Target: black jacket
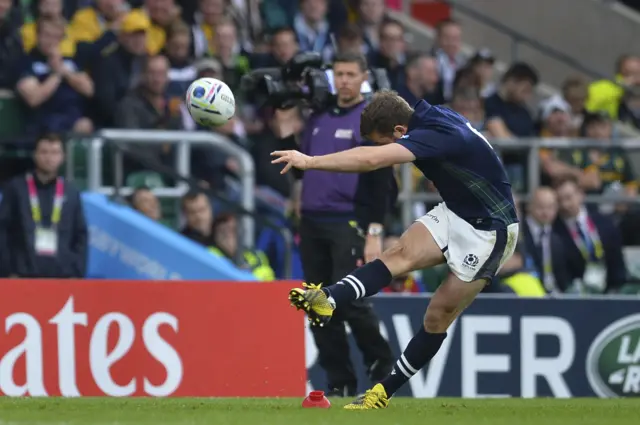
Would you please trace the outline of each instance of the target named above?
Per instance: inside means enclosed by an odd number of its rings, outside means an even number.
[[[561,292],[565,292],[572,284],[572,278],[568,266],[563,239],[553,230],[550,235],[551,264],[556,286]],[[521,224],[523,226],[524,240],[526,252],[533,260],[536,270],[542,282],[544,276],[543,265],[542,250],[540,246],[536,245],[527,220],[523,220]]]
[[[13,89],[17,80],[18,74],[18,70],[17,65],[23,55],[23,51],[22,42],[20,37],[19,26],[15,24],[14,14],[10,11],[4,21],[0,23],[0,88]]]
[[[53,257],[38,256],[35,251],[34,244],[35,225],[32,216],[26,180],[24,174],[8,182],[3,191],[0,206],[0,276],[5,277],[12,275],[36,278],[80,278],[85,277],[87,261],[87,228],[79,192],[71,182],[65,181],[64,190],[64,200],[60,222],[58,226],[58,254]],[[38,190],[43,225],[49,226],[51,218],[56,181],[43,184],[36,179],[36,186]]]

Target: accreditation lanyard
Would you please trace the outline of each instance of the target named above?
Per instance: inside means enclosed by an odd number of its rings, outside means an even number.
[[[34,178],[32,174],[27,174],[26,178],[33,221],[37,227],[42,227],[42,212],[40,206],[38,194]],[[62,177],[58,177],[56,183],[55,192],[51,217],[51,228],[55,228],[58,224],[60,222],[64,195],[64,181]]]
[[[544,286],[549,292],[553,292],[556,290],[555,277],[553,273],[553,269],[551,247],[551,235],[549,229],[543,228],[540,234],[540,241],[539,241],[541,249],[543,274],[542,279]]]
[[[574,223],[570,228],[571,237],[587,263],[598,262],[603,259],[604,253],[603,246],[596,227],[590,217],[586,217],[586,226],[582,226],[578,219]]]

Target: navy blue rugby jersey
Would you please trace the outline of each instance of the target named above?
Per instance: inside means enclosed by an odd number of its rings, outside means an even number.
[[[510,184],[506,172],[500,159],[484,136],[478,131],[461,115],[445,107],[431,105],[421,99],[415,106],[415,111],[409,123],[407,134],[397,141],[416,156],[415,164],[425,177],[433,182],[448,208],[457,215],[479,229],[494,229],[518,222]]]

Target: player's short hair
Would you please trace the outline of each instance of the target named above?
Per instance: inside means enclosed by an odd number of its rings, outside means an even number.
[[[518,62],[513,64],[505,73],[502,78],[503,83],[510,80],[518,82],[529,81],[534,87],[539,83],[539,77],[537,71],[531,66],[527,64],[522,62]]]
[[[367,71],[368,67],[367,60],[363,53],[350,51],[346,51],[337,53],[333,61],[333,65],[340,63],[356,63],[361,71]]]
[[[395,126],[400,125],[407,126],[414,111],[408,103],[394,91],[390,90],[382,90],[374,94],[370,103],[364,109],[361,115],[360,126],[360,130],[361,136],[366,138],[374,133],[384,136],[392,136]]]

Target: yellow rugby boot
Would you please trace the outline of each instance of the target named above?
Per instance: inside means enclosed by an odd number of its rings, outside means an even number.
[[[387,407],[389,402],[385,388],[381,384],[377,384],[371,389],[366,391],[366,393],[350,403],[344,406],[344,409],[351,410],[359,410],[382,409]]]
[[[304,288],[294,288],[290,290],[289,295],[290,304],[300,310],[305,311],[312,325],[316,325],[321,327],[328,323],[332,316],[335,306],[328,298],[324,291],[321,288],[321,284],[316,285],[312,284],[303,283]]]

